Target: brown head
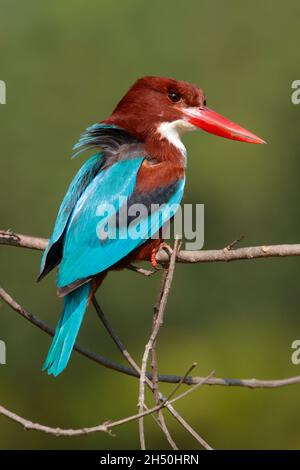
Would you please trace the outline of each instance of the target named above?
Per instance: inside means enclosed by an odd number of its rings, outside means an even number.
[[[152,76],[146,76],[136,81],[116,107],[110,117],[105,122],[113,123],[136,135],[139,139],[146,141],[153,137],[166,140],[180,149],[181,144],[180,135],[183,131],[201,129],[214,134],[231,139],[252,143],[264,143],[264,141],[253,134],[216,113],[207,107],[205,93],[198,87],[190,83],[169,78]]]

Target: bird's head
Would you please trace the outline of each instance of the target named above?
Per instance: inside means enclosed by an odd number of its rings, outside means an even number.
[[[161,138],[165,138],[171,143],[178,146],[179,137],[182,132],[199,128],[213,134],[229,139],[258,144],[266,143],[257,136],[208,108],[204,92],[198,86],[182,81],[178,81],[170,78],[147,76],[136,81],[119,103],[113,112],[109,121],[114,122],[129,131],[146,140],[150,132],[158,134]]]

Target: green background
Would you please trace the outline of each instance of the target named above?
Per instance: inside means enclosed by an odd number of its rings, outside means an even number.
[[[70,161],[71,147],[85,127],[106,117],[134,80],[146,74],[168,76],[196,83],[205,90],[209,106],[267,140],[268,146],[257,146],[228,141],[200,132],[183,137],[189,153],[185,202],[205,203],[205,248],[222,248],[243,233],[246,237],[243,245],[295,243],[299,240],[299,139],[300,107],[291,103],[291,82],[299,78],[299,1],[254,0],[250,2],[234,0],[162,1],[32,1],[0,0],[0,79],[7,83],[7,104],[0,107],[1,201],[1,228],[46,237],[50,234],[60,202],[72,177],[85,157]],[[291,363],[291,342],[299,337],[299,259],[286,258],[203,265],[178,265],[158,345],[159,372],[182,374],[196,360],[198,364],[195,374],[204,376],[214,369],[219,377],[279,378],[300,374],[300,367]],[[66,371],[56,380],[40,370],[50,343],[50,338],[2,304],[0,312],[0,338],[7,343],[7,365],[0,366],[0,404],[25,417],[51,426],[72,427],[91,426],[106,420],[124,417],[136,412],[138,380],[103,368],[74,353]],[[300,448],[299,386],[270,390],[258,390],[205,386],[177,404],[177,409],[214,448]],[[149,280],[129,271],[111,274],[98,293],[98,299],[133,356],[140,362],[151,324],[152,308],[159,282],[159,274]],[[62,302],[56,298],[54,272],[40,284],[35,284],[41,253],[9,247],[1,247],[1,274],[3,286],[26,308],[52,325],[56,323]],[[34,432],[27,433],[18,425],[0,416],[0,448],[139,448],[137,423],[118,428],[115,437],[101,434],[78,438],[57,438]],[[79,337],[81,344],[116,361],[123,361],[90,307]],[[149,416],[146,420],[146,446],[153,448],[167,448],[166,440]],[[167,421],[174,438],[181,448],[197,448],[196,442],[168,415]],[[162,391],[168,393],[173,386],[162,385]]]

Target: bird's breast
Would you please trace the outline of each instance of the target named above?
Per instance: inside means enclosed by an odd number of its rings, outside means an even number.
[[[177,181],[179,181],[184,178],[185,171],[183,165],[174,165],[174,163],[168,160],[153,164],[148,162],[147,160],[144,160],[137,175],[136,185],[136,189],[142,192],[150,192],[154,191],[159,188],[168,187]]]

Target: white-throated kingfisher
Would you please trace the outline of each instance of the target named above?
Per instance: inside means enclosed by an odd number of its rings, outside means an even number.
[[[137,260],[151,260],[155,266],[155,255],[162,243],[162,238],[152,238],[172,216],[163,210],[173,204],[179,204],[183,195],[185,179],[186,151],[180,137],[183,132],[199,129],[230,139],[257,144],[265,143],[260,138],[223,117],[207,107],[205,95],[201,89],[189,83],[168,78],[147,76],[136,81],[116,107],[110,117],[88,128],[74,148],[80,153],[87,149],[96,149],[96,154],[85,162],[72,181],[60,207],[52,235],[42,258],[39,280],[58,265],[57,283],[59,296],[64,297],[64,308],[43,368],[50,374],[57,375],[67,366],[86,309],[89,302],[109,270],[122,268]],[[127,198],[129,207],[134,204],[141,203],[148,207],[155,203],[162,208],[159,218],[151,213],[140,224],[140,237],[99,237],[97,209],[99,205],[112,204],[117,212],[121,212],[120,198]]]

